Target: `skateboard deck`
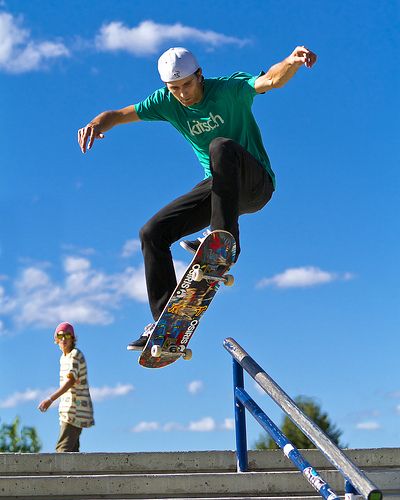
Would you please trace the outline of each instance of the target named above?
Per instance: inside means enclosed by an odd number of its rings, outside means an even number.
[[[233,277],[226,274],[235,261],[236,251],[236,245],[234,237],[227,231],[218,230],[212,232],[204,239],[170,298],[163,311],[139,358],[139,365],[148,368],[162,368],[174,362],[180,358],[191,359],[191,352],[187,346],[196,329],[203,314],[207,310],[222,281],[227,285],[233,284]]]

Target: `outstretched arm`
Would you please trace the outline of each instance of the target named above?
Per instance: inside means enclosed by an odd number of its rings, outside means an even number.
[[[259,77],[255,82],[255,89],[257,93],[263,93],[275,88],[279,88],[286,84],[294,75],[300,67],[304,64],[307,68],[311,68],[315,64],[317,57],[315,53],[303,46],[299,46],[286,58],[282,61],[272,66],[267,72],[267,73]]]
[[[134,104],[121,109],[113,111],[106,111],[100,114],[93,119],[84,127],[78,130],[78,142],[83,154],[89,149],[91,149],[95,139],[104,139],[104,132],[106,132],[117,125],[138,121],[140,121],[135,109]]]
[[[41,402],[38,407],[40,411],[44,412],[50,407],[52,403],[71,388],[75,383],[76,382],[72,374],[68,374],[68,379],[62,386],[46,399]]]

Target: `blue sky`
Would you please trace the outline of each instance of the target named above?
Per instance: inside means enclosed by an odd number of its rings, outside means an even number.
[[[58,383],[59,350],[52,342],[53,328],[62,320],[75,324],[79,346],[87,358],[97,426],[82,433],[81,451],[140,451],[234,449],[231,361],[222,344],[224,337],[233,336],[293,398],[300,394],[315,398],[343,433],[342,440],[352,447],[400,446],[399,309],[399,226],[398,81],[398,7],[395,2],[250,1],[243,3],[205,0],[197,11],[188,2],[96,1],[96,7],[83,2],[32,2],[0,1],[0,171],[0,418],[8,424],[18,414],[23,424],[37,427],[45,451],[53,451],[59,430],[56,407],[41,415],[35,407]],[[155,64],[160,53],[174,45],[186,46],[196,54],[206,76],[227,75],[239,70],[256,74],[287,56],[298,45],[304,44],[320,56],[313,70],[301,69],[285,88],[256,97],[253,108],[277,178],[277,192],[263,212],[241,218],[241,256],[234,270],[236,286],[220,291],[192,340],[193,359],[162,370],[145,370],[137,365],[137,355],[126,351],[126,346],[150,320],[137,232],[154,212],[201,180],[203,172],[190,147],[169,124],[141,123],[116,127],[85,156],[79,150],[75,133],[99,112],[136,103],[161,86]],[[246,387],[277,424],[281,422],[280,410],[247,379]],[[189,263],[189,256],[177,244],[172,248],[178,273]],[[252,445],[261,431],[248,415],[248,442]]]

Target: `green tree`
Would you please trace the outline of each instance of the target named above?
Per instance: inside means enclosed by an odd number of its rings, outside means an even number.
[[[311,398],[303,396],[298,396],[294,401],[299,408],[323,431],[324,431],[337,446],[343,447],[339,440],[343,432],[331,423],[327,414],[321,410],[320,406]],[[285,416],[281,428],[282,433],[292,442],[294,446],[300,449],[310,449],[316,447],[291,420],[288,416]],[[279,448],[273,439],[267,434],[263,433],[255,443],[255,449],[275,449]]]
[[[20,420],[18,415],[10,425],[3,423],[0,428],[0,452],[29,453],[39,452],[41,449],[41,444],[36,428],[24,426],[20,431]]]

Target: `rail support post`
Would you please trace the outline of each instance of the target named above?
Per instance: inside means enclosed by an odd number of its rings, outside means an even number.
[[[233,358],[233,375],[234,395],[235,417],[236,448],[237,458],[237,472],[244,472],[248,471],[248,460],[247,445],[245,411],[245,406],[236,398],[236,388],[244,389],[244,380],[243,369],[237,361]]]

